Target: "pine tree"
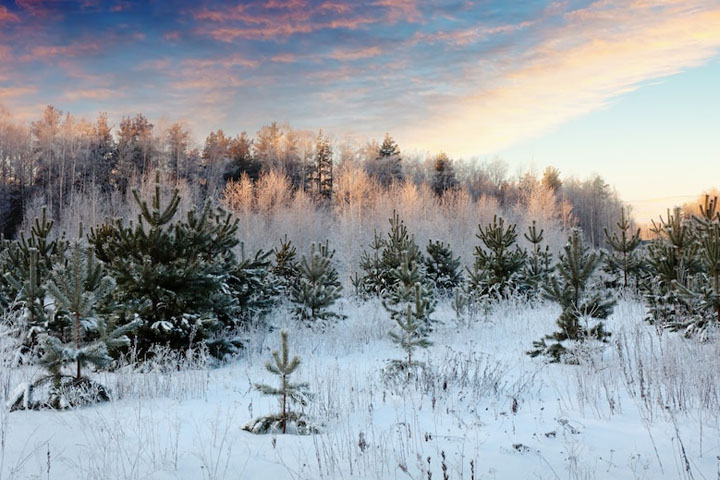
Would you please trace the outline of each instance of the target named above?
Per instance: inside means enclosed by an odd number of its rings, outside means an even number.
[[[113,296],[119,306],[121,323],[127,323],[138,317],[143,321],[135,337],[139,350],[146,353],[153,344],[166,344],[175,349],[188,348],[195,343],[206,343],[216,355],[234,352],[238,346],[230,344],[220,335],[222,331],[236,328],[237,300],[230,286],[232,272],[237,262],[232,250],[237,244],[237,220],[220,209],[213,210],[208,202],[200,212],[190,211],[185,221],[175,220],[180,198],[176,189],[165,206],[161,204],[160,185],[158,176],[151,205],[140,198],[136,190],[132,193],[141,211],[137,222],[126,225],[120,220],[108,222],[92,231],[89,240],[97,256],[106,266],[117,285]]]
[[[315,190],[321,198],[328,200],[332,197],[333,183],[333,163],[332,158],[333,152],[328,137],[323,135],[322,130],[318,134],[316,144],[314,164],[314,176]]]
[[[294,310],[297,317],[303,321],[310,322],[314,324],[320,321],[324,322],[334,318],[343,318],[343,316],[332,311],[330,309],[340,297],[342,287],[338,279],[337,271],[331,263],[335,252],[329,250],[327,240],[325,245],[318,245],[316,251],[316,244],[312,244],[309,256],[302,256],[298,269],[298,282],[291,290],[291,299],[295,306]]]
[[[271,277],[269,256],[273,252],[260,250],[252,257],[245,255],[244,243],[241,243],[240,248],[241,253],[240,258],[232,273],[229,283],[237,299],[238,315],[246,322],[262,317],[270,311],[274,305],[279,294],[279,288]]]
[[[699,243],[693,226],[682,213],[678,207],[672,213],[668,210],[667,218],[652,222],[653,226],[651,231],[658,236],[648,244],[646,260],[649,276],[640,284],[648,307],[648,320],[652,323],[673,330],[686,328],[684,319],[691,314],[692,308],[686,297],[680,294],[678,286],[687,287],[691,278],[701,270],[698,254]]]
[[[288,238],[286,234],[280,241],[280,247],[273,250],[274,256],[274,261],[271,270],[272,274],[277,278],[279,289],[283,292],[287,291],[297,284],[298,274],[299,265],[298,265],[296,248]]]
[[[475,235],[483,244],[476,246],[474,255],[475,259],[473,269],[469,271],[472,289],[478,294],[496,293],[504,296],[515,284],[517,275],[523,267],[526,259],[526,253],[516,244],[517,236],[515,224],[506,226],[503,218],[494,215],[493,222],[484,228],[478,224],[479,233]]]
[[[430,316],[434,310],[435,299],[426,283],[419,263],[414,260],[412,249],[404,254],[401,264],[392,270],[392,274],[395,279],[388,293],[387,298],[383,300],[384,307],[390,313],[391,319],[397,322],[406,315],[407,306],[412,304],[416,305],[415,318],[421,325],[421,329],[425,332],[431,331],[433,321]],[[421,304],[415,302],[423,302]]]
[[[283,434],[287,433],[289,423],[294,423],[299,433],[315,433],[316,429],[309,427],[302,413],[292,412],[289,407],[293,404],[298,404],[304,407],[312,396],[309,392],[307,383],[291,383],[290,377],[300,365],[300,358],[296,355],[290,358],[288,346],[288,332],[281,331],[281,352],[276,351],[272,353],[273,361],[268,361],[265,366],[267,371],[279,378],[280,382],[279,388],[264,384],[254,384],[255,389],[265,395],[277,397],[280,401],[281,413],[258,418],[243,428],[254,433],[266,433],[281,430]]]
[[[405,311],[404,315],[395,315],[394,319],[400,332],[392,331],[389,332],[392,341],[405,351],[406,356],[404,360],[396,360],[390,363],[395,370],[407,372],[407,379],[410,380],[412,371],[419,363],[413,359],[413,354],[416,348],[426,348],[432,345],[432,342],[427,339],[428,333],[426,328],[430,305],[428,299],[423,297],[423,292],[419,283],[415,283],[414,294],[415,300],[413,304],[408,304]]]
[[[383,141],[378,150],[378,155],[376,159],[380,171],[377,174],[377,180],[381,185],[386,186],[403,180],[403,175],[400,152],[398,146],[390,135],[387,132]]]
[[[48,370],[49,375],[20,390],[21,394],[11,401],[13,409],[47,407],[60,409],[91,402],[108,400],[108,394],[105,388],[83,375],[82,367],[91,365],[97,369],[106,367],[112,360],[109,352],[118,348],[129,346],[130,342],[127,335],[141,323],[136,321],[117,328],[102,314],[102,304],[107,298],[114,285],[112,279],[105,275],[102,265],[97,262],[91,250],[84,248],[79,240],[71,246],[69,258],[55,265],[49,275],[47,291],[54,301],[55,314],[66,327],[63,332],[41,333],[40,340],[44,354],[39,363]],[[32,398],[34,390],[47,382],[51,383],[48,400],[39,402]],[[63,375],[63,368],[71,364],[75,375]]]
[[[552,254],[547,244],[543,250],[541,245],[543,241],[544,229],[538,229],[534,220],[528,228],[528,232],[523,234],[524,238],[532,245],[530,251],[529,256],[520,273],[520,281],[522,288],[528,292],[531,296],[537,295],[548,281],[553,269],[552,263]]]
[[[53,265],[62,259],[68,247],[63,235],[51,241],[53,222],[47,219],[46,209],[43,208],[41,217],[36,218],[29,235],[22,233],[17,241],[2,240],[4,256],[0,286],[7,308],[12,303],[15,308],[23,308],[26,324],[23,335],[21,356],[31,355],[37,349],[39,335],[48,332],[59,333],[62,327],[46,314],[46,282]]]
[[[717,197],[711,198],[706,194],[704,205],[700,205],[700,216],[692,216],[697,226],[696,234],[698,238],[698,260],[700,264],[700,270],[687,282],[687,286],[676,280],[672,284],[683,298],[693,308],[684,318],[676,318],[670,328],[674,330],[681,330],[686,334],[703,333],[710,324],[720,325],[720,214],[717,210]]]
[[[549,284],[545,286],[544,297],[557,303],[562,307],[562,312],[557,321],[558,331],[534,343],[535,350],[529,352],[532,357],[541,354],[549,355],[553,361],[559,361],[567,351],[562,342],[567,340],[582,341],[590,338],[605,341],[609,335],[601,321],[597,321],[594,326],[583,325],[581,321],[600,320],[605,319],[611,314],[616,301],[593,289],[589,283],[600,262],[600,258],[583,244],[582,231],[574,228],[556,267],[557,274],[551,277]],[[546,343],[546,339],[556,342],[549,347]]]
[[[420,250],[399,215],[394,210],[393,215],[389,220],[390,228],[387,238],[383,239],[375,233],[374,239],[370,246],[372,253],[364,252],[360,262],[360,266],[364,272],[363,277],[354,279],[354,285],[365,295],[375,295],[385,297],[389,295],[396,281],[393,271],[400,266],[405,255],[409,254],[410,262],[419,266],[423,283],[427,281],[424,270],[424,259]]]
[[[454,190],[458,188],[459,183],[456,177],[452,163],[446,154],[442,152],[436,156],[433,162],[433,174],[431,182],[431,186],[435,194],[440,197],[448,190]]]
[[[363,298],[370,296],[382,296],[387,286],[385,282],[386,276],[381,260],[381,256],[385,243],[381,236],[375,230],[373,241],[369,244],[370,252],[364,250],[360,260],[360,267],[364,273],[361,278],[356,272],[355,276],[351,279],[357,295]]]
[[[426,249],[428,255],[425,259],[425,269],[427,277],[433,284],[437,291],[447,294],[462,284],[462,273],[460,269],[460,257],[454,257],[450,245],[447,245],[442,242],[430,240]]]
[[[607,244],[611,247],[614,253],[605,256],[606,269],[610,272],[621,272],[622,276],[622,284],[626,289],[628,285],[628,277],[634,275],[637,279],[641,265],[640,259],[634,253],[641,241],[640,236],[640,229],[638,228],[635,233],[630,232],[630,223],[625,214],[624,207],[621,211],[621,220],[616,224],[619,231],[620,235],[615,232],[611,235],[606,227],[604,231]]]

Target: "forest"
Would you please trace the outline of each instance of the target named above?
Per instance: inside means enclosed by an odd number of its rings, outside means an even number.
[[[338,359],[336,343],[345,340],[352,350],[370,342],[381,344],[382,357],[363,364],[364,383],[405,400],[434,402],[449,389],[462,398],[464,389],[491,402],[509,402],[511,415],[517,414],[519,403],[537,401],[535,375],[555,377],[550,368],[569,368],[595,390],[581,383],[577,396],[593,403],[602,419],[615,413],[621,398],[638,403],[641,415],[658,415],[656,405],[719,418],[720,394],[714,381],[670,386],[678,377],[644,370],[658,345],[701,350],[716,348],[720,311],[720,215],[716,196],[702,195],[698,203],[669,210],[642,233],[628,207],[598,174],[586,179],[564,178],[554,166],[510,174],[502,160],[453,160],[445,154],[405,154],[389,133],[380,141],[335,140],[324,133],[299,130],[272,121],[253,136],[212,131],[198,147],[180,122],[156,127],[143,114],[123,118],[116,128],[103,113],[93,123],[48,106],[40,119],[27,124],[0,113],[0,287],[5,432],[10,411],[71,410],[137,396],[135,381],[152,374],[179,384],[177,400],[208,393],[208,385],[182,384],[198,372],[221,376],[242,364],[261,377],[262,356],[274,348],[265,372],[279,377],[279,388],[249,379],[246,394],[279,397],[279,412],[251,419],[242,432],[318,436],[330,432],[338,408],[352,408],[352,395],[335,407],[326,381],[340,381],[316,372],[312,382],[289,381],[304,360],[289,353],[291,344],[312,357],[316,348]],[[384,477],[399,449],[412,458],[399,437],[386,438],[371,465],[363,463],[371,421],[362,430],[327,439],[338,448],[360,448],[346,457],[350,469],[363,469],[368,477]],[[527,321],[537,309],[542,320],[513,335],[511,352],[500,355],[509,364],[485,365],[473,341],[485,327],[502,336]],[[218,451],[201,457],[206,478],[226,478],[231,453],[221,441]],[[335,462],[347,454],[335,452],[305,474],[309,479],[327,467],[330,477],[347,471]],[[438,466],[421,457],[417,472],[430,479],[435,467],[448,479],[444,449]],[[448,359],[448,349],[464,331],[469,351]],[[607,361],[625,374],[611,386],[599,365]],[[453,457],[459,475],[475,475],[476,461]],[[104,469],[125,468],[125,460],[105,460]],[[674,349],[668,361],[679,362],[687,354]],[[511,448],[523,453],[529,446],[515,442]],[[687,473],[696,470],[682,451]],[[538,371],[513,369],[528,362]],[[377,402],[378,389],[362,401]],[[311,393],[326,388],[324,400]],[[525,318],[512,327],[507,318]],[[72,471],[90,473],[88,464]],[[407,458],[396,467],[408,471]],[[560,426],[575,436],[567,421]],[[159,394],[144,390],[151,400]]]

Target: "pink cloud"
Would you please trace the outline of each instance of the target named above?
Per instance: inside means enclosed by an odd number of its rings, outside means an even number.
[[[271,59],[273,62],[280,63],[290,63],[294,62],[298,60],[297,56],[291,53],[281,53],[273,56]]]
[[[32,48],[29,55],[23,56],[21,60],[28,61],[58,57],[73,57],[93,53],[100,51],[102,47],[99,43],[93,43],[77,42],[69,45],[51,45],[37,46]]]
[[[6,6],[2,5],[0,5],[0,23],[5,22],[19,22],[20,18],[15,14],[9,11]]]
[[[339,48],[334,50],[327,55],[330,58],[340,61],[351,61],[380,55],[382,52],[380,48],[375,46],[376,47],[371,47],[356,49],[343,49]]]
[[[417,0],[376,0],[373,5],[385,7],[388,11],[388,19],[391,23],[395,23],[399,21],[414,22],[418,22],[422,21],[422,16],[417,5]]]
[[[93,88],[89,89],[82,89],[69,91],[64,94],[63,98],[69,101],[84,100],[84,99],[95,100],[104,100],[121,96],[120,92],[112,89],[104,88]]]
[[[163,37],[166,40],[171,41],[175,41],[179,40],[180,36],[180,32],[178,31],[172,31],[164,34]]]

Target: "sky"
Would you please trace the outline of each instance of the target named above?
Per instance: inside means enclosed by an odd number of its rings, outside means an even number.
[[[477,1],[431,0],[261,0],[245,2],[203,1],[0,0],[0,103],[18,117],[30,122],[47,104],[90,118],[104,110],[117,125],[121,117],[141,112],[152,119],[162,117],[186,122],[198,141],[220,127],[227,133],[254,132],[274,119],[299,128],[322,129],[339,137],[380,138],[389,131],[405,151],[437,153],[441,150],[456,158],[504,158],[513,169],[554,165],[565,175],[584,176],[598,172],[632,205],[639,220],[663,211],[665,206],[683,202],[720,183],[720,0],[561,0],[556,2],[488,0]]]

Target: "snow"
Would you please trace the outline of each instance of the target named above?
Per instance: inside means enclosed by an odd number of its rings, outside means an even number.
[[[443,459],[449,479],[492,479],[717,478],[720,465],[720,342],[699,343],[669,332],[660,333],[642,320],[646,310],[638,300],[621,300],[606,325],[613,335],[606,346],[593,345],[582,351],[580,365],[549,364],[525,354],[535,340],[552,331],[559,311],[554,305],[506,302],[472,318],[457,320],[449,303],[439,303],[434,316],[443,321],[430,336],[435,345],[417,355],[427,366],[409,385],[403,378],[389,379],[382,373],[390,360],[404,356],[387,335],[393,323],[379,302],[355,303],[344,300],[340,306],[348,318],[319,333],[294,323],[286,312],[277,312],[273,319],[274,332],[252,332],[245,354],[226,367],[211,369],[189,363],[179,371],[145,368],[98,375],[97,380],[113,389],[117,400],[93,407],[64,411],[2,411],[3,446],[0,478],[99,479],[406,479],[443,479]],[[320,435],[255,435],[240,429],[254,417],[278,411],[277,401],[253,390],[252,383],[275,383],[263,365],[280,343],[279,328],[289,331],[290,355],[298,354],[303,361],[292,381],[308,381],[315,397],[304,411],[323,427]],[[3,398],[36,370],[6,369],[0,376]]]

